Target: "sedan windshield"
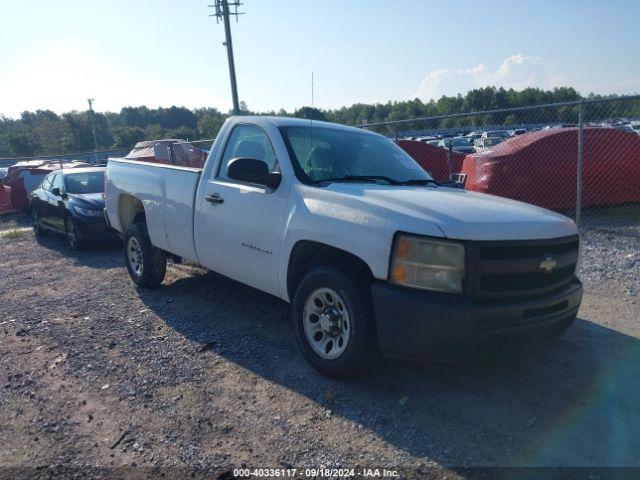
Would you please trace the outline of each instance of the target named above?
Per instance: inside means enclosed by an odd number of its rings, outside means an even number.
[[[414,181],[431,181],[432,179],[406,152],[389,139],[375,134],[335,128],[308,126],[296,126],[294,127],[281,127],[281,131],[287,145],[297,176],[306,183],[313,183],[325,181],[383,181],[387,183],[398,183]]]
[[[104,192],[104,171],[96,171],[94,172],[81,172],[70,174],[65,174],[65,184],[67,193],[79,194],[96,193],[100,193]]]

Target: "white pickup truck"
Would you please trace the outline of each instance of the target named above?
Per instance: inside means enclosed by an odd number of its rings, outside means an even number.
[[[575,273],[579,255],[579,239],[575,224],[568,217],[527,204],[440,185],[391,140],[366,130],[321,122],[278,117],[231,117],[223,126],[202,169],[115,159],[109,160],[106,177],[106,214],[110,225],[124,235],[125,262],[133,282],[143,287],[156,287],[163,281],[168,257],[186,259],[292,303],[293,326],[305,358],[323,374],[343,377],[364,370],[378,351],[388,356],[422,359],[450,359],[487,344],[544,340],[560,334],[574,321],[582,298],[582,286]]]

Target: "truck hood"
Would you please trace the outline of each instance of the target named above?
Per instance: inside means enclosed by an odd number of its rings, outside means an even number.
[[[577,234],[577,228],[572,220],[560,214],[529,204],[500,197],[457,189],[432,186],[424,187],[420,186],[402,187],[370,184],[334,183],[325,188],[333,192],[353,197],[369,212],[375,211],[389,219],[397,219],[397,230],[420,234],[426,234],[433,229],[428,224],[435,225],[447,238],[465,240],[521,240],[556,238]]]

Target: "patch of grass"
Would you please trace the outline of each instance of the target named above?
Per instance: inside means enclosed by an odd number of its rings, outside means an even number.
[[[2,233],[1,236],[5,238],[14,239],[21,237],[24,233],[25,233],[23,229],[14,228]]]

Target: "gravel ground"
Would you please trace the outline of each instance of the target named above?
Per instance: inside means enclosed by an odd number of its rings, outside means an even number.
[[[299,354],[290,324],[289,306],[272,297],[191,265],[171,265],[162,288],[150,292],[136,289],[126,274],[119,245],[107,245],[75,254],[67,250],[61,237],[46,237],[36,242],[31,232],[0,238],[0,306],[0,371],[0,466],[162,467],[162,475],[172,472],[228,478],[232,467],[392,467],[409,477],[455,478],[467,476],[466,466],[640,466],[640,300],[637,296],[640,262],[639,227],[627,226],[613,235],[606,225],[585,234],[583,270],[587,289],[579,318],[566,335],[535,354],[486,362],[421,366],[385,359],[373,374],[346,382],[328,380],[311,369]],[[26,226],[25,218],[15,217],[2,223],[0,230]]]

